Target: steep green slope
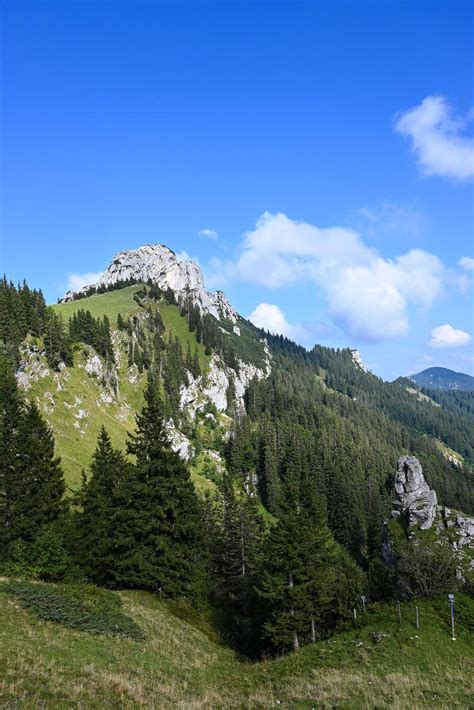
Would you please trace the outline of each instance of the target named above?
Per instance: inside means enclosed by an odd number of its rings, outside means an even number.
[[[135,369],[132,374],[128,366],[127,355],[129,340],[126,333],[115,331],[114,339],[117,364],[113,382],[107,381],[108,375],[105,363],[98,358],[91,347],[77,344],[74,351],[74,366],[65,368],[57,373],[50,369],[41,351],[42,339],[29,338],[24,381],[28,382],[26,392],[27,396],[36,400],[54,431],[58,453],[61,457],[68,486],[73,489],[77,488],[81,479],[82,470],[88,467],[101,425],[106,427],[115,446],[124,449],[128,433],[134,429],[135,415],[143,404],[143,392],[146,374]],[[123,289],[53,306],[54,310],[67,321],[80,309],[89,310],[94,317],[107,316],[115,329],[118,313],[124,318],[143,313],[143,309],[134,297],[142,287],[132,286]],[[188,344],[193,352],[197,351],[201,368],[205,373],[211,356],[206,355],[204,346],[197,342],[195,334],[190,332],[185,319],[180,314],[178,307],[162,301],[157,306],[164,324],[164,337],[177,337],[185,353]]]
[[[143,289],[143,285],[136,285],[100,294],[95,294],[86,298],[53,305],[52,309],[66,321],[70,319],[79,310],[88,310],[95,318],[107,316],[111,323],[112,328],[116,327],[119,312],[124,319],[139,312],[140,306],[134,297]],[[190,333],[185,319],[181,317],[178,307],[167,303],[163,300],[159,304],[159,310],[164,323],[166,334],[171,333],[173,337],[178,337],[183,347],[190,346],[193,350],[197,347],[201,365],[205,368],[209,361],[209,356],[205,356],[205,347],[197,341],[194,333]]]
[[[402,604],[402,623],[398,625],[396,605],[375,605],[365,616],[363,626],[338,633],[330,639],[318,642],[290,656],[252,664],[245,662],[222,644],[212,627],[202,616],[184,605],[171,604],[142,592],[120,592],[124,611],[146,634],[143,641],[73,631],[50,621],[41,620],[33,612],[24,610],[12,595],[0,591],[0,696],[2,707],[93,708],[266,708],[279,706],[298,708],[316,707],[361,708],[465,708],[471,706],[474,689],[474,657],[472,643],[474,602],[460,596],[457,601],[458,619],[456,642],[451,641],[448,600],[419,601],[421,628],[415,628],[415,602]]]
[[[85,345],[74,352],[74,367],[66,368],[55,374],[48,368],[45,358],[37,353],[29,357],[27,371],[30,375],[29,387],[26,391],[27,396],[36,400],[54,433],[56,442],[57,452],[61,457],[67,483],[74,490],[80,483],[82,470],[87,467],[96,444],[98,434],[102,425],[106,427],[115,446],[124,449],[127,433],[133,430],[136,410],[143,404],[144,376],[137,376],[137,381],[132,383],[128,379],[124,356],[118,368],[118,381],[117,396],[113,396],[108,388],[104,387],[99,377],[88,374],[86,368],[94,356],[93,350]]]

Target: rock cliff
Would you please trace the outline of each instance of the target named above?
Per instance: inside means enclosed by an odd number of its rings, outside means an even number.
[[[474,519],[459,511],[455,511],[438,504],[436,492],[430,488],[425,479],[422,467],[418,459],[413,456],[401,456],[398,461],[397,470],[395,474],[395,496],[392,513],[386,524],[384,539],[382,545],[382,556],[386,564],[392,567],[396,564],[400,554],[407,550],[406,545],[414,545],[414,550],[425,538],[426,532],[432,528],[432,532],[428,534],[428,540],[434,538],[437,544],[448,546],[451,550],[456,567],[456,573],[458,581],[469,586],[474,585]],[[402,521],[406,526],[406,535],[400,539],[400,529],[395,521]],[[393,536],[394,531],[393,524],[398,530],[398,534]]]
[[[69,301],[86,294],[91,287],[100,288],[108,288],[119,282],[131,279],[138,283],[151,281],[163,290],[170,289],[174,292],[178,301],[189,295],[202,312],[209,313],[218,319],[225,318],[236,324],[238,315],[222,291],[210,292],[205,290],[202,272],[198,265],[193,261],[179,259],[171,249],[161,244],[144,245],[136,249],[119,252],[114,256],[110,265],[95,284],[85,287],[79,292],[68,291],[62,301]]]
[[[424,477],[422,466],[416,457],[410,456],[403,456],[399,458],[395,479],[395,488],[396,496],[392,518],[405,517],[409,526],[417,526],[422,530],[428,530],[432,525],[436,514],[437,498],[435,491],[430,489]]]

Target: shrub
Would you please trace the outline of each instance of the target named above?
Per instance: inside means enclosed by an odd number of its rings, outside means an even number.
[[[432,597],[443,592],[450,592],[459,586],[456,577],[456,559],[452,550],[448,544],[440,540],[422,539],[416,539],[400,553],[396,564],[396,568],[401,582],[410,595]]]
[[[42,618],[60,623],[70,628],[93,634],[102,634],[119,636],[139,640],[143,638],[143,634],[135,622],[123,614],[120,608],[121,602],[119,597],[105,590],[101,590],[90,585],[64,585],[58,586],[21,581],[11,581],[1,584],[0,589],[16,597],[24,608],[30,609]]]

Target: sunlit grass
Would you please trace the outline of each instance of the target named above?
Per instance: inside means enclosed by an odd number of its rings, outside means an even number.
[[[449,609],[445,599],[418,602],[422,627],[415,629],[414,602],[402,605],[402,625],[398,624],[395,605],[376,606],[367,614],[363,628],[347,630],[288,656],[256,663],[245,662],[223,645],[205,617],[141,592],[122,592],[123,609],[145,633],[145,641],[103,636],[93,636],[38,619],[34,614],[21,608],[14,598],[0,593],[0,697],[7,707],[46,708],[261,708],[281,706],[295,708],[468,708],[472,703],[474,684],[472,630],[459,622],[456,643],[450,640]],[[463,605],[473,614],[473,601],[463,598]],[[387,635],[377,643],[371,634],[381,631]]]

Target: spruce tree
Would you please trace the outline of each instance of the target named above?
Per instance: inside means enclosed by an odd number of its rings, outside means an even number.
[[[16,381],[10,362],[0,354],[0,556],[5,559],[8,554],[8,547],[16,541],[33,542],[45,527],[56,522],[65,511],[64,495],[65,489],[64,478],[59,459],[55,457],[53,435],[35,403],[24,404],[18,390]]]
[[[55,445],[53,433],[41,414],[36,404],[31,401],[26,407],[18,428],[19,442],[19,451],[17,461],[17,474],[11,490],[11,502],[13,515],[12,528],[12,538],[33,542],[43,528],[56,522],[66,512],[67,506],[64,498],[65,488],[65,481],[59,458],[55,454]]]
[[[223,481],[223,521],[219,569],[221,581],[220,592],[220,601],[223,605],[231,626],[229,637],[241,649],[250,650],[253,628],[253,617],[257,600],[255,589],[261,559],[263,535],[263,522],[258,509],[258,500],[255,492],[249,484],[237,495],[229,475],[225,473]]]
[[[12,486],[16,478],[18,469],[18,429],[23,413],[23,408],[11,362],[8,358],[0,353],[0,558],[6,559],[8,544],[12,539],[13,513],[11,495]]]
[[[271,530],[264,556],[264,565],[258,589],[264,604],[264,618],[263,631],[272,649],[293,650],[324,635],[341,614],[338,598],[339,578],[346,573],[347,559],[335,542],[325,522],[324,506],[308,484],[307,473],[300,470],[302,462],[295,451],[296,457],[292,471],[287,471],[278,523]],[[349,564],[349,570],[354,571],[353,578],[358,584],[359,578],[356,569]],[[353,581],[345,584],[354,596]]]
[[[126,504],[127,474],[130,466],[121,452],[113,448],[107,431],[102,427],[98,437],[97,445],[91,462],[89,479],[84,482],[80,497],[81,511],[77,518],[79,555],[83,567],[89,579],[99,584],[107,585],[114,582],[114,569],[116,561],[116,523],[118,514],[122,506]]]
[[[126,500],[118,516],[116,529],[117,561],[115,568],[115,582],[119,585],[149,589],[170,597],[187,596],[196,599],[202,598],[205,585],[202,549],[202,520],[196,494],[187,467],[169,445],[166,435],[162,403],[154,376],[150,374],[145,395],[146,404],[137,418],[137,432],[131,437],[128,447],[129,452],[136,457],[136,465],[132,468],[127,483]]]

